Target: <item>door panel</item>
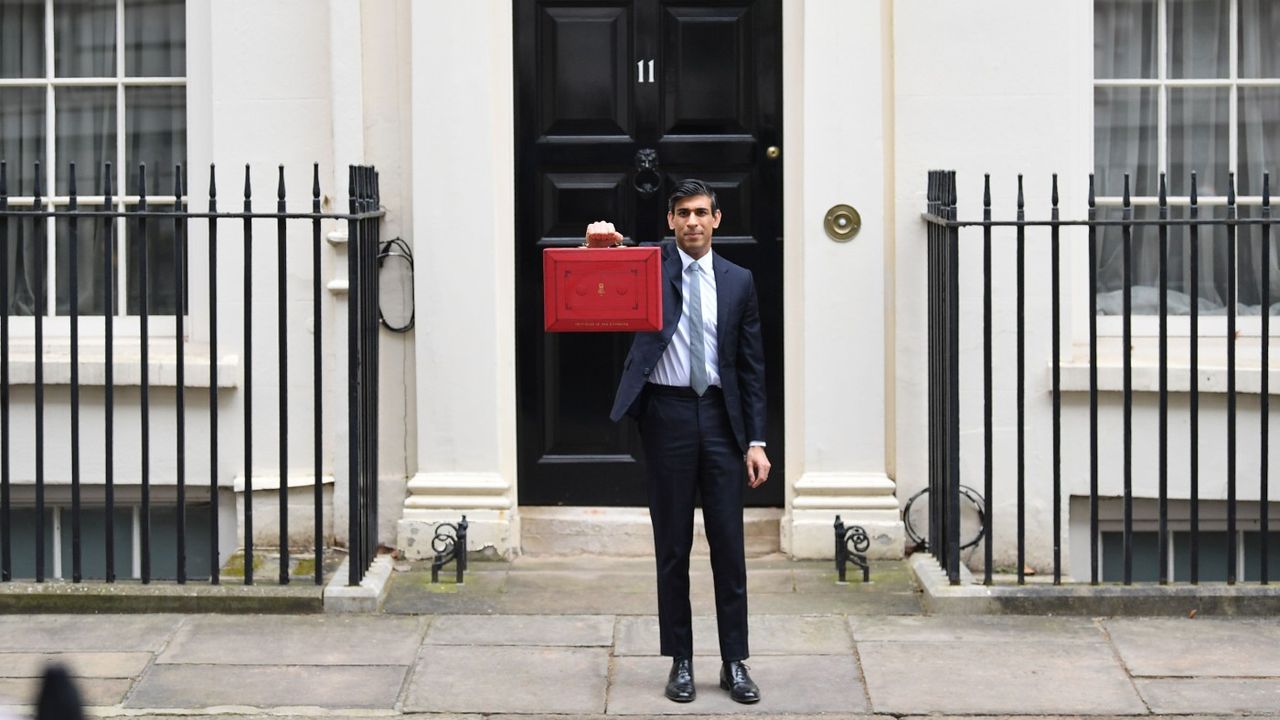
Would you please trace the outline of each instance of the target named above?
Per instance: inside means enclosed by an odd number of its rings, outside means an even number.
[[[768,451],[774,466],[770,484],[747,494],[749,505],[782,505],[785,451],[782,426],[781,161],[767,159],[763,148],[781,141],[780,0],[690,3],[662,1],[516,0],[514,17],[517,131],[516,257],[519,501],[526,505],[646,505],[639,435],[632,422],[610,423],[608,415],[631,335],[612,333],[543,333],[541,249],[579,245],[587,223],[605,218],[615,223],[630,244],[652,244],[670,236],[665,219],[666,194],[685,176],[706,179],[716,191],[725,218],[713,241],[717,252],[755,273],[765,337],[770,409]],[[661,188],[650,195],[636,190],[637,151],[656,149]]]
[[[751,134],[756,126],[751,111],[753,90],[750,15],[751,7],[708,7],[671,4],[666,7],[662,17],[661,37],[665,39],[663,57],[664,77],[663,134]]]
[[[541,135],[631,135],[632,112],[628,66],[632,54],[630,42],[631,28],[629,9],[623,4],[613,7],[543,7],[540,14],[540,30],[542,42],[538,55],[538,72],[541,94],[545,101],[539,107]]]

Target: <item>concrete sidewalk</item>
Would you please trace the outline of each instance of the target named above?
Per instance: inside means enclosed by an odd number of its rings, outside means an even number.
[[[669,661],[658,655],[650,561],[521,560],[512,564],[476,563],[465,586],[430,585],[421,569],[395,574],[383,614],[359,616],[311,615],[72,615],[0,616],[0,700],[11,715],[27,712],[41,668],[50,661],[68,664],[94,714],[110,716],[219,715],[259,714],[340,717],[415,715],[627,716],[753,714],[798,716],[1280,714],[1280,621],[1269,619],[1100,619],[1010,616],[986,617],[923,616],[902,563],[876,566],[872,585],[836,585],[829,564],[751,560],[751,661],[764,698],[757,706],[736,706],[716,684],[718,666],[708,573],[694,573],[696,702],[678,706],[661,696]]]

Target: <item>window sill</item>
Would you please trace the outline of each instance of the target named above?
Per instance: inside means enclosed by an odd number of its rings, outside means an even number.
[[[1228,377],[1225,346],[1222,341],[1210,343],[1202,341],[1198,359],[1199,393],[1226,394]],[[1159,392],[1160,375],[1158,346],[1155,340],[1142,338],[1133,341],[1131,386],[1134,392]],[[1104,392],[1123,392],[1123,357],[1120,338],[1099,338],[1098,357],[1098,390]],[[1260,394],[1262,374],[1260,352],[1256,343],[1241,343],[1237,346],[1236,369],[1236,391],[1240,394]],[[1077,344],[1072,349],[1072,356],[1061,363],[1061,389],[1065,392],[1089,392],[1089,353],[1087,344]],[[1168,365],[1168,391],[1176,393],[1187,393],[1191,390],[1189,353],[1185,342],[1170,343]],[[1272,359],[1269,374],[1268,395],[1280,395],[1280,371]],[[1271,352],[1272,358],[1280,358],[1280,350],[1273,341]],[[1051,368],[1046,368],[1046,376],[1051,379]]]
[[[142,373],[140,346],[136,340],[117,340],[113,348],[113,387],[140,386]],[[64,337],[45,341],[43,352],[44,385],[49,386],[71,385],[71,345]],[[36,346],[29,338],[11,342],[8,350],[10,386],[35,385]],[[101,341],[81,342],[79,352],[79,382],[81,386],[106,386],[106,347]],[[209,388],[211,359],[208,344],[187,343],[184,348],[184,388]],[[175,387],[177,383],[177,356],[170,341],[165,348],[151,347],[148,359],[148,387]],[[233,388],[238,386],[239,361],[237,355],[222,355],[217,361],[217,387]]]

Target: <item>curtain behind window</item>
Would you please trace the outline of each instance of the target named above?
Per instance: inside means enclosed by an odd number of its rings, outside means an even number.
[[[1123,173],[1130,173],[1133,196],[1158,196],[1158,88],[1095,88],[1095,171],[1100,195],[1121,196]],[[1196,172],[1199,196],[1226,196],[1228,183],[1230,90],[1225,87],[1172,88],[1167,88],[1168,193],[1181,196],[1190,194],[1190,172]],[[1221,0],[1167,0],[1166,70],[1172,79],[1229,79],[1229,3]],[[1157,78],[1156,58],[1157,0],[1095,0],[1095,78]],[[1272,166],[1280,143],[1280,94],[1270,89],[1240,89],[1238,194],[1260,194],[1261,173]],[[1264,0],[1241,0],[1241,75],[1278,77],[1275,36],[1280,32],[1280,3]],[[1201,228],[1198,241],[1198,309],[1205,314],[1226,314],[1228,273],[1226,231]],[[1159,246],[1156,228],[1133,228],[1133,309],[1136,314],[1156,314],[1159,309]],[[1100,314],[1119,314],[1123,281],[1121,228],[1101,228],[1098,267]],[[1258,314],[1262,279],[1260,230],[1242,228],[1239,234],[1238,313]],[[1168,248],[1169,308],[1172,315],[1188,313],[1191,301],[1190,234],[1188,228],[1170,227]],[[1157,219],[1155,208],[1135,208],[1134,218]],[[1201,207],[1200,218],[1225,217],[1224,210]],[[1106,208],[1099,216],[1118,220],[1122,211]],[[1187,217],[1187,209],[1170,209],[1170,218]],[[1273,298],[1280,295],[1273,271]],[[1280,268],[1274,246],[1271,265]],[[1241,208],[1241,218],[1251,211]]]
[[[35,185],[35,162],[43,162],[45,154],[45,92],[43,88],[2,88],[0,92],[0,159],[6,162],[7,189],[10,196],[31,195]],[[0,3],[0,78],[38,78],[45,76],[44,49],[44,3],[40,0],[6,0]],[[8,220],[9,243],[6,249],[8,297],[2,299],[10,313],[16,315],[32,315],[37,309],[34,291],[36,286],[35,266],[36,252],[43,252],[42,233],[31,221]],[[48,193],[46,174],[41,180],[42,189]],[[42,301],[38,307],[43,313],[44,305]]]

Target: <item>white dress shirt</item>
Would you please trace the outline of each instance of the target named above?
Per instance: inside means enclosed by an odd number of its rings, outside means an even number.
[[[707,377],[710,385],[717,386],[721,384],[718,359],[717,306],[716,283],[712,262],[712,253],[708,252],[696,261],[676,245],[676,249],[682,262],[681,285],[684,304],[675,332],[648,380],[656,384],[689,387],[691,355],[689,337],[689,324],[686,313],[692,273],[688,267],[695,262],[701,267],[697,276],[700,283],[700,300],[703,323],[705,351],[704,356],[707,368]]]

